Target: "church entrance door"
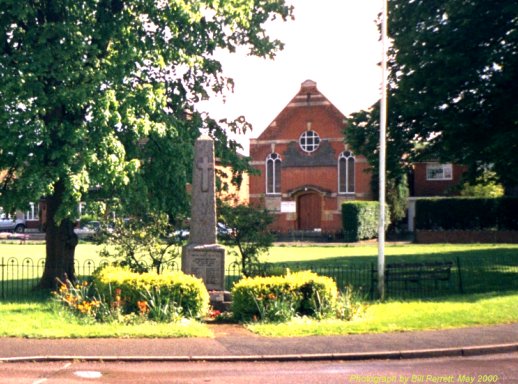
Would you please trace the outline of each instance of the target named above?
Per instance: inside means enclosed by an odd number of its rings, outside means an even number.
[[[316,193],[309,193],[300,195],[297,201],[298,225],[300,230],[313,230],[321,227],[321,198],[320,194]]]

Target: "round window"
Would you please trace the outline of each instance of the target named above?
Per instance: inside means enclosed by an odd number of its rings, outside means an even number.
[[[300,136],[299,140],[300,148],[306,152],[311,152],[315,151],[318,147],[320,143],[320,138],[318,134],[314,131],[309,130],[311,131],[306,131]]]

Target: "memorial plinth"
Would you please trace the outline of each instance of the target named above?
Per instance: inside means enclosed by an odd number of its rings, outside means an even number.
[[[202,136],[196,141],[193,168],[192,201],[190,229],[190,235],[188,243],[182,250],[182,271],[202,279],[208,290],[223,291],[224,287],[225,248],[217,244],[216,229],[216,217],[214,145],[212,139],[208,136]]]
[[[204,282],[208,290],[220,291],[224,291],[224,271],[225,251],[224,247],[216,244],[206,245],[201,245],[189,244],[183,248],[182,257],[182,270],[186,273],[191,274],[202,279]]]

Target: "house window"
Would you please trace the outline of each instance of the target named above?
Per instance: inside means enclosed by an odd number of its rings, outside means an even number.
[[[38,210],[38,206],[33,202],[30,202],[29,205],[29,210],[25,212],[25,219],[28,220],[39,220]]]
[[[427,164],[426,169],[426,176],[427,180],[453,180],[452,164]]]
[[[276,153],[271,153],[266,160],[266,194],[279,194],[281,190],[281,161],[280,156]]]
[[[314,131],[310,130],[303,132],[299,139],[299,143],[302,150],[306,152],[310,153],[316,150],[319,146],[320,142],[320,138],[318,134]]]
[[[345,151],[340,154],[338,161],[338,193],[354,193],[355,189],[355,159],[353,155],[350,151]]]

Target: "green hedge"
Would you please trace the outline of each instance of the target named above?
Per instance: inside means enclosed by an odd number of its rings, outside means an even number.
[[[481,198],[456,197],[452,198],[439,198],[421,199],[416,201],[415,229],[422,230],[518,230],[518,198],[511,197],[493,198]]]
[[[261,277],[245,278],[236,283],[232,289],[232,310],[236,319],[246,321],[256,318],[261,320],[261,314],[258,305],[259,300],[262,305],[266,301],[278,303],[283,300],[290,300],[289,305],[294,305],[294,314],[318,317],[324,317],[334,315],[336,309],[338,292],[336,284],[332,278],[321,276],[309,271],[301,272],[288,273],[284,276]]]
[[[159,275],[153,272],[139,274],[131,271],[126,268],[110,266],[101,269],[95,272],[93,278],[94,285],[102,296],[111,298],[116,290],[120,290],[120,296],[124,304],[126,313],[137,312],[137,302],[143,300],[143,294],[153,290],[159,290],[161,296],[169,297],[171,301],[182,307],[182,316],[189,317],[200,317],[207,313],[209,306],[209,295],[202,280],[179,271],[173,272],[165,272]]]
[[[344,237],[345,241],[355,242],[361,240],[375,238],[378,234],[379,210],[379,202],[373,201],[349,201],[342,204],[342,218]],[[390,218],[389,211],[386,207],[385,212],[386,219],[385,222],[385,228],[387,228],[390,223]]]

